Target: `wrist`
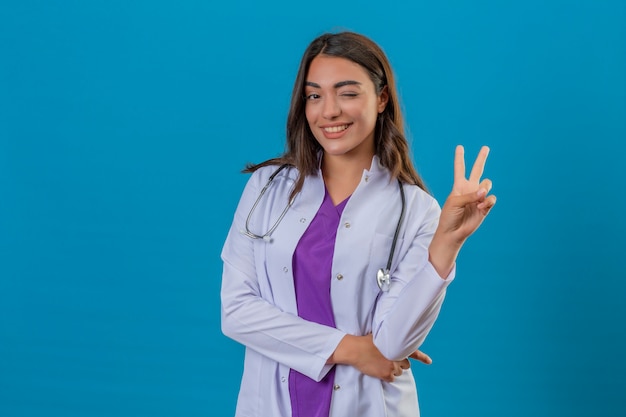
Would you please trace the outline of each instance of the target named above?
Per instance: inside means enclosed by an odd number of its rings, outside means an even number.
[[[434,236],[429,247],[429,260],[440,277],[444,279],[448,277],[453,268],[463,242],[446,233],[440,233],[438,229]]]
[[[351,365],[355,362],[356,352],[356,348],[358,341],[359,337],[354,335],[346,334],[341,340],[337,346],[335,350],[331,355],[327,361],[327,364],[336,364]]]

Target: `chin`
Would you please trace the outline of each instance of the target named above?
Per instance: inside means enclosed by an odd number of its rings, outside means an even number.
[[[323,146],[324,153],[329,155],[338,156],[347,154],[350,150],[351,149],[348,149],[344,146],[339,146],[332,144],[330,145]]]

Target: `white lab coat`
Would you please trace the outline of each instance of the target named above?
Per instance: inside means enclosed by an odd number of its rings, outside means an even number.
[[[361,182],[344,208],[337,234],[331,276],[331,299],[337,329],[298,318],[292,270],[292,258],[296,245],[321,205],[326,190],[321,175],[307,177],[301,191],[273,234],[271,242],[247,237],[241,233],[251,209],[261,190],[277,167],[265,167],[252,174],[242,195],[222,251],[223,271],[221,295],[222,305],[222,329],[224,334],[246,346],[244,369],[237,405],[236,417],[290,417],[291,413],[288,382],[289,368],[294,369],[318,381],[332,368],[325,363],[345,334],[362,335],[373,333],[375,344],[386,357],[396,360],[405,358],[421,345],[438,315],[447,287],[454,277],[454,270],[446,280],[440,278],[428,260],[428,247],[438,223],[440,208],[435,199],[416,186],[405,185],[406,213],[394,255],[391,271],[391,286],[388,292],[380,292],[376,279],[377,270],[386,266],[401,207],[399,187],[375,156],[370,170],[364,170]],[[411,371],[407,370],[392,383],[361,374],[354,366],[337,365],[330,417],[414,417],[419,415],[416,387]],[[254,211],[249,222],[249,230],[261,236],[270,229],[285,207],[296,176],[296,168],[288,168],[278,175]]]

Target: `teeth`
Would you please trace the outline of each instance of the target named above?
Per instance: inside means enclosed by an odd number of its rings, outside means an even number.
[[[329,133],[337,133],[347,129],[349,125],[343,125],[341,126],[328,127],[324,128],[324,130]]]

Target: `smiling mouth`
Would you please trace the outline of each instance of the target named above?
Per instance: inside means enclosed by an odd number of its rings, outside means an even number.
[[[345,130],[349,127],[349,123],[344,125],[328,127],[324,127],[323,130],[328,133],[338,133]]]

